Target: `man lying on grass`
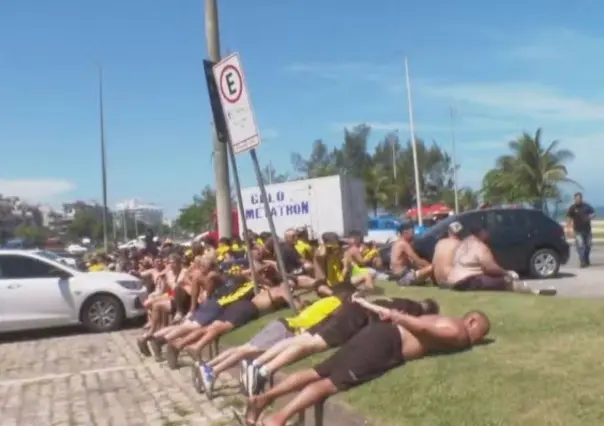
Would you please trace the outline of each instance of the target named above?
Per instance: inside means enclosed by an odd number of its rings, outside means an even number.
[[[247,369],[243,377],[247,395],[253,395],[262,391],[268,379],[275,373],[284,367],[306,357],[335,348],[342,346],[357,334],[370,322],[379,320],[378,313],[393,310],[412,316],[430,315],[439,314],[439,306],[435,300],[427,299],[419,302],[413,300],[401,298],[378,300],[370,304],[355,294],[351,301],[345,304],[332,315],[324,321],[311,328],[304,333],[292,338],[277,343],[249,364],[241,367]],[[380,307],[379,311],[375,311],[374,306]]]
[[[265,393],[248,399],[245,422],[249,425],[255,425],[263,410],[277,398],[293,392],[298,392],[296,396],[280,410],[263,421],[263,426],[284,426],[288,420],[296,414],[331,396],[379,377],[391,369],[430,354],[464,350],[481,341],[487,334],[490,328],[490,321],[484,313],[477,311],[470,312],[461,318],[432,315],[417,317],[387,309],[364,301],[359,303],[379,314],[381,320],[370,324],[364,328],[329,358],[314,367],[294,373]]]
[[[304,309],[297,316],[283,317],[271,322],[266,326],[247,343],[240,346],[228,349],[210,361],[206,364],[193,365],[193,373],[198,383],[202,383],[207,396],[211,400],[214,382],[219,375],[243,360],[255,357],[262,353],[278,342],[286,340],[307,330],[323,322],[339,309],[343,300],[350,299],[351,293],[319,299]],[[246,373],[246,369],[242,367],[242,373]],[[244,378],[242,374],[242,383]]]

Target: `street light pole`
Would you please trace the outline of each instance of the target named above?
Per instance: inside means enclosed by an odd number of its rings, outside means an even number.
[[[100,132],[101,157],[102,179],[102,187],[103,209],[102,213],[103,229],[103,234],[104,250],[106,254],[108,251],[108,236],[107,215],[108,211],[107,200],[107,181],[106,158],[105,133],[104,124],[104,115],[103,92],[103,70],[101,64],[98,64],[99,94],[99,110]]]
[[[459,212],[458,183],[457,176],[457,170],[458,166],[456,158],[456,148],[455,125],[455,119],[456,113],[455,109],[451,105],[450,109],[451,125],[452,149],[453,173],[454,194],[455,212],[457,215]]]
[[[407,94],[409,121],[409,127],[411,140],[413,159],[414,173],[416,196],[416,201],[418,218],[418,222],[421,227],[423,224],[422,209],[422,198],[418,161],[416,141],[413,117],[413,111],[410,80],[408,61],[406,57],[404,58]]]
[[[219,141],[216,130],[214,127],[213,138],[214,165],[215,175],[217,216],[218,232],[220,237],[232,237],[232,211],[227,148],[226,144]],[[219,28],[217,0],[205,0],[205,22],[206,38],[209,60],[216,63],[220,60],[220,51]]]
[[[399,195],[397,184],[397,159],[396,144],[397,138],[393,132],[389,136],[392,153],[392,168],[393,180],[395,192],[395,206],[398,207]],[[395,131],[398,133],[398,130]]]

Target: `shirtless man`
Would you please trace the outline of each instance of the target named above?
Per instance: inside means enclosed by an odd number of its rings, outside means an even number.
[[[218,290],[223,283],[223,278],[218,271],[215,259],[207,255],[195,257],[188,277],[187,278],[190,282],[191,294],[191,298],[198,303],[192,303],[189,312],[182,323],[168,326],[161,329],[155,333],[150,341],[151,349],[158,361],[162,360],[161,353],[162,346],[168,341],[182,337],[193,331],[209,324],[221,315],[223,309],[216,301],[219,295],[220,291]]]
[[[356,294],[352,296],[352,301],[346,302],[326,320],[311,328],[304,333],[276,344],[257,358],[248,366],[244,376],[247,395],[254,395],[261,391],[269,378],[275,373],[284,367],[306,357],[342,346],[371,322],[378,319],[376,314],[371,310],[371,306],[379,306],[383,308],[405,313],[412,316],[430,315],[439,314],[439,306],[433,299],[427,299],[419,302],[413,300],[400,298],[377,300],[367,307],[364,300],[359,298]]]
[[[391,253],[390,268],[395,277],[398,279],[397,283],[403,286],[407,286],[430,275],[432,271],[432,265],[427,261],[419,257],[411,245],[413,238],[413,227],[412,223],[405,223],[398,228],[399,237],[392,245]]]
[[[137,345],[141,353],[145,356],[151,356],[148,343],[156,331],[157,331],[166,323],[170,313],[175,314],[181,309],[186,307],[188,310],[187,298],[191,298],[181,286],[187,274],[187,270],[182,265],[179,255],[171,254],[168,259],[168,266],[158,276],[157,284],[160,288],[162,293],[167,295],[157,299],[151,305],[151,318],[150,325],[147,332],[137,340]]]
[[[440,286],[446,285],[448,277],[453,267],[454,257],[457,249],[461,243],[461,239],[460,235],[463,229],[463,227],[461,223],[457,221],[452,221],[447,228],[447,233],[438,241],[435,247],[432,261],[433,269],[433,276],[436,284]]]
[[[490,249],[486,244],[488,240],[488,230],[483,226],[478,226],[473,233],[464,239],[454,253],[453,265],[445,283],[442,287],[460,291],[510,291],[527,294],[550,295],[555,295],[556,291],[553,287],[537,290],[532,289],[519,279],[518,274],[514,271],[507,271],[498,265]]]
[[[432,315],[417,317],[376,306],[368,302],[364,302],[365,307],[377,313],[382,320],[371,324],[364,328],[329,358],[314,367],[297,372],[291,375],[264,394],[250,397],[247,404],[246,421],[247,425],[254,425],[265,408],[276,399],[284,395],[298,391],[297,395],[281,409],[263,421],[263,426],[284,426],[288,420],[296,414],[333,395],[372,380],[381,376],[391,369],[431,354],[465,350],[482,341],[490,330],[490,321],[484,313],[476,311],[469,312],[460,318]]]

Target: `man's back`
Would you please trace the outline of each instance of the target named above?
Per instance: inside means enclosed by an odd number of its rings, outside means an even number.
[[[446,284],[449,275],[453,267],[454,258],[455,254],[461,243],[458,239],[448,237],[442,239],[436,244],[432,261],[434,278],[438,284]]]
[[[454,284],[471,277],[481,275],[483,271],[481,264],[481,255],[487,247],[479,239],[474,236],[469,236],[463,240],[454,253],[452,267],[447,278],[447,284]]]

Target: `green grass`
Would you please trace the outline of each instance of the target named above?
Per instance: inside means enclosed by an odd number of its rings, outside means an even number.
[[[428,425],[483,426],[491,425],[546,426],[594,426],[604,424],[604,381],[603,368],[604,334],[601,329],[604,318],[604,301],[538,297],[507,294],[484,293],[462,294],[434,289],[397,289],[386,283],[387,294],[413,298],[433,297],[440,302],[443,313],[455,315],[477,308],[487,313],[492,321],[491,337],[494,342],[463,353],[422,359],[396,369],[379,379],[337,396],[356,411],[380,426]],[[224,340],[228,344],[238,344],[247,340],[271,320],[288,312],[281,312],[263,318],[233,333]],[[296,369],[324,358],[328,353],[302,361],[291,368]]]

